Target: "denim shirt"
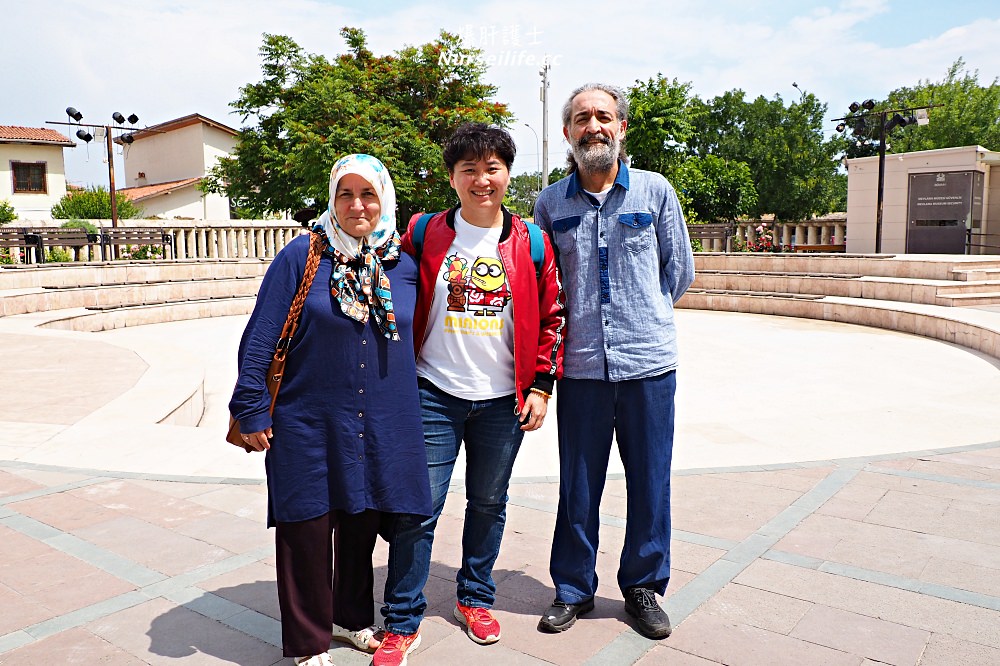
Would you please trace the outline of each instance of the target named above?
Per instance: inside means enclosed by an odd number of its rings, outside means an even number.
[[[673,304],[683,295],[694,279],[694,261],[686,226],[674,188],[661,174],[627,167],[620,161],[618,175],[603,204],[583,190],[575,173],[543,190],[536,202],[534,219],[552,238],[562,276],[568,314],[563,375],[568,378],[619,381],[648,378],[676,368],[678,356]]]

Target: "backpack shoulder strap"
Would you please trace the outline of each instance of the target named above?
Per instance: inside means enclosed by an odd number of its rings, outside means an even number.
[[[411,240],[414,246],[416,255],[415,259],[419,265],[422,252],[422,247],[427,225],[433,214],[431,213],[424,213],[419,217],[414,225]]]
[[[529,234],[529,243],[532,260],[535,266],[536,278],[540,278],[544,259],[544,242],[541,229],[537,224],[530,222],[526,222],[526,226]]]

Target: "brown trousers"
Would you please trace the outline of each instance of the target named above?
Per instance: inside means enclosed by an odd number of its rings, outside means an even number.
[[[281,617],[283,653],[286,657],[311,656],[327,651],[330,646],[333,623],[354,631],[374,624],[374,614],[372,554],[377,536],[386,518],[385,514],[372,510],[351,514],[335,510],[319,517],[301,522],[277,522],[275,530],[278,598]]]

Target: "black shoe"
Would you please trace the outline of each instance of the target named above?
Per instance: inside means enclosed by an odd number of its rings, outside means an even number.
[[[594,600],[591,598],[575,604],[569,604],[557,599],[553,603],[542,616],[538,624],[538,630],[555,633],[564,631],[572,627],[576,620],[577,616],[590,612],[594,609]]]
[[[631,587],[626,589],[624,593],[625,603],[625,611],[636,619],[636,627],[639,632],[648,638],[656,640],[668,637],[672,631],[669,618],[656,601],[654,590],[643,587]]]

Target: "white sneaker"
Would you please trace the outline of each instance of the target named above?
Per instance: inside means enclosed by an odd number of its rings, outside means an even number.
[[[298,657],[294,659],[296,666],[336,666],[328,653],[325,652],[320,654],[309,657]]]
[[[349,643],[358,649],[366,651],[374,651],[379,645],[372,646],[371,642],[381,643],[381,637],[384,633],[380,626],[374,625],[358,630],[349,630],[334,624],[332,631],[332,639],[337,641]]]

